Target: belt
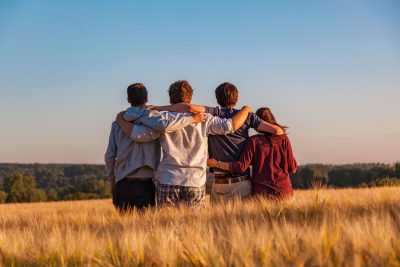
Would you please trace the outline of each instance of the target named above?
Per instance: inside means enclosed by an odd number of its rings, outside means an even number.
[[[239,177],[248,176],[250,175],[246,173],[242,174],[226,173],[214,173],[214,178],[232,178]]]
[[[245,176],[241,176],[229,178],[219,179],[221,178],[214,178],[214,183],[217,184],[231,184],[240,182],[244,181],[249,180],[251,179],[249,175],[243,175]]]

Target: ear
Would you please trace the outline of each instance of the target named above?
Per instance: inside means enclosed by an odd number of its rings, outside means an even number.
[[[130,102],[129,97],[127,97],[128,104],[129,102],[131,105],[131,100]]]
[[[144,104],[147,104],[148,102],[148,98],[146,98],[144,102]]]

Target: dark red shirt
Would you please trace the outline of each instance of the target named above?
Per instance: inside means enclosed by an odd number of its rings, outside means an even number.
[[[234,173],[243,173],[252,164],[252,176],[253,194],[261,194],[279,197],[287,197],[292,195],[293,191],[289,174],[295,172],[297,168],[297,164],[293,154],[289,138],[285,135],[277,137],[276,141],[273,145],[268,137],[263,134],[259,134],[249,138],[244,148],[239,161],[233,162],[230,165],[230,170]]]

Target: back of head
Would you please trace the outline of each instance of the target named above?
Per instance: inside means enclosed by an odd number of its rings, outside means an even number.
[[[284,126],[283,126],[278,123],[275,118],[273,114],[269,108],[267,107],[261,107],[263,108],[259,108],[256,112],[256,115],[264,121],[269,123],[280,127],[284,130],[288,127]],[[265,134],[268,138],[272,144],[278,143],[277,142],[280,137],[278,136],[276,136],[270,133],[265,133]]]
[[[146,87],[141,83],[135,83],[127,87],[128,102],[133,106],[141,106],[147,103],[148,97],[148,93]]]
[[[232,107],[236,105],[238,101],[238,91],[236,87],[236,86],[231,83],[227,82],[225,82],[218,86],[215,91],[215,95],[217,100],[217,103],[222,107]]]
[[[193,92],[193,90],[191,86],[188,81],[184,80],[180,80],[171,84],[168,91],[170,99],[170,104],[174,104],[182,102],[186,103],[190,103],[192,98]]]
[[[263,108],[259,108],[256,112],[256,115],[263,120],[271,124],[278,125],[276,120],[270,109],[267,107],[261,107]]]

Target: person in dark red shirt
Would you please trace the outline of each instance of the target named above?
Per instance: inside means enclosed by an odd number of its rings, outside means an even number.
[[[223,162],[212,159],[208,160],[208,167],[224,169],[234,173],[243,173],[252,164],[252,191],[253,195],[259,195],[274,199],[289,198],[293,196],[293,191],[289,175],[297,170],[297,163],[294,157],[289,139],[286,134],[278,136],[267,133],[260,133],[249,138],[246,144],[239,160],[235,162]],[[265,121],[283,128],[287,128],[278,124],[274,116],[269,108],[261,108],[257,110],[256,115]]]

